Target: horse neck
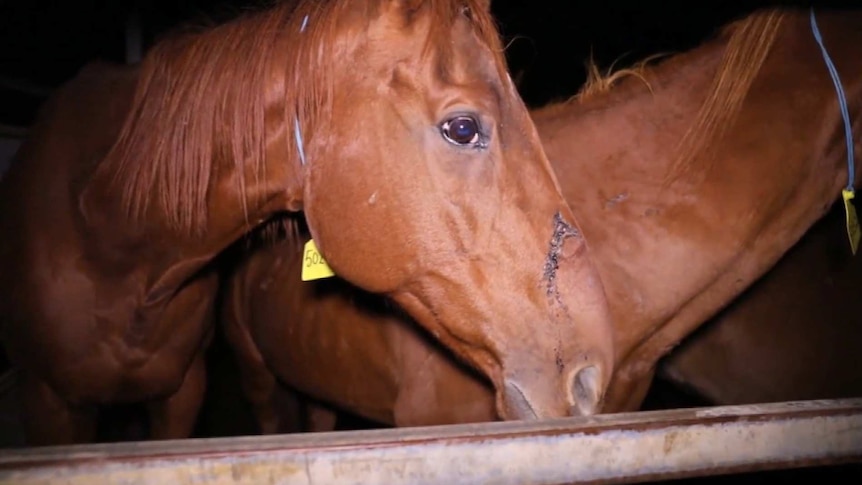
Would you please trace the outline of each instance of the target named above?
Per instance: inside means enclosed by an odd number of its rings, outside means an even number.
[[[309,50],[297,47],[293,38],[283,32],[299,32],[299,26],[284,27],[294,21],[279,8],[258,12],[206,31],[179,35],[153,47],[138,70],[135,92],[121,118],[113,121],[122,127],[110,151],[105,154],[82,193],[81,204],[88,226],[87,234],[96,234],[97,259],[123,258],[144,263],[131,263],[138,270],[158,276],[175,267],[179,260],[194,261],[190,269],[213,257],[239,236],[279,211],[300,209],[301,171],[297,151],[287,124],[288,105],[307,92],[289,87],[290,66],[298,55]]]
[[[670,292],[664,292],[654,284],[666,263],[681,245],[687,254],[696,250],[682,233],[672,239],[662,233],[664,223],[657,216],[673,207],[687,192],[693,196],[695,191],[681,183],[666,188],[665,177],[674,162],[673,152],[667,149],[677,142],[694,116],[720,60],[720,48],[714,47],[709,54],[692,58],[691,69],[684,69],[685,64],[678,57],[650,71],[646,77],[649,87],[640,79],[628,78],[610,92],[575,101],[556,113],[549,109],[547,119],[541,112],[535,120],[546,151],[559,178],[563,193],[576,215],[595,258],[619,329],[629,330],[629,318],[653,324],[669,313],[673,303]],[[627,344],[627,336],[617,334],[618,346]]]
[[[718,68],[724,41],[719,39],[650,70],[645,76],[651,91],[639,79],[629,79],[607,96],[537,112],[536,122],[552,164],[596,258],[618,327],[618,357],[622,359],[661,329],[674,335],[663,339],[653,351],[658,356],[761,276],[829,207],[846,181],[843,129],[837,116],[835,92],[807,23],[807,15],[788,18],[737,119],[721,141],[691,160],[688,169],[669,180],[668,176],[678,163],[676,146],[693,121]],[[853,65],[851,48],[836,44],[833,57],[841,70],[856,119],[860,117],[860,69]],[[820,20],[823,32],[837,29],[834,17]]]

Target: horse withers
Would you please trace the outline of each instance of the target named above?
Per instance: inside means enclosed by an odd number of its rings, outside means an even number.
[[[596,412],[611,374],[613,357],[609,312],[601,283],[571,210],[563,199],[528,114],[508,75],[487,2],[470,0],[339,0],[323,3],[306,0],[279,4],[210,29],[185,31],[154,45],[138,68],[88,67],[49,100],[0,187],[0,267],[0,315],[3,343],[21,373],[24,417],[32,444],[91,441],[100,404],[147,401],[153,438],[187,437],[204,391],[203,353],[210,333],[217,279],[211,262],[229,245],[258,224],[284,212],[303,211],[314,240],[337,275],[361,288],[390,296],[433,335],[495,383],[497,410],[506,418],[531,418]]]

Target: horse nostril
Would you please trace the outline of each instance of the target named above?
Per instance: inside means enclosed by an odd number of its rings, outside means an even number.
[[[503,414],[504,418],[508,420],[531,420],[538,419],[536,412],[524,394],[521,388],[514,381],[506,381],[504,389],[504,404],[505,408]]]
[[[601,397],[599,370],[595,365],[590,365],[575,372],[571,381],[570,398],[570,403],[573,408],[573,414],[580,415],[592,415],[597,413]]]

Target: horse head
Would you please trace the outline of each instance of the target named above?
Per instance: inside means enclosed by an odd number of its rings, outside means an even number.
[[[338,38],[328,49],[341,69],[333,70],[327,110],[318,110],[317,123],[302,123],[303,177],[301,203],[312,235],[335,273],[363,289],[388,295],[458,355],[487,375],[496,386],[498,411],[505,418],[516,419],[596,413],[612,371],[613,355],[610,318],[604,291],[574,217],[563,198],[526,109],[506,71],[501,48],[486,5],[443,1],[416,2],[391,0],[368,2],[377,15],[348,17],[359,36]]]

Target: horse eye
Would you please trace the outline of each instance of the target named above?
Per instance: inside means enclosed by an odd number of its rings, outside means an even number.
[[[441,126],[441,132],[444,138],[451,143],[460,146],[478,146],[480,139],[480,134],[479,123],[475,118],[468,116],[458,116],[444,122]]]

